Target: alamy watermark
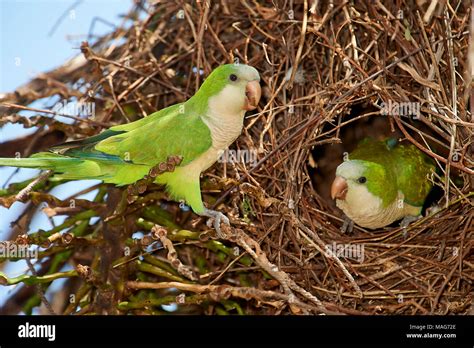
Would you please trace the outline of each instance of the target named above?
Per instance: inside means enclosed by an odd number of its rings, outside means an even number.
[[[80,117],[95,117],[95,102],[68,102],[64,100],[63,102],[59,102],[54,105],[52,109],[56,113],[64,115]]]
[[[18,338],[45,338],[49,341],[55,341],[56,334],[55,325],[53,324],[45,324],[41,325],[37,324],[31,324],[27,321],[26,323],[18,326]]]
[[[218,163],[233,163],[231,164],[239,163],[244,163],[249,164],[253,167],[257,162],[257,149],[245,150],[239,150],[228,149],[219,151]]]
[[[29,245],[25,244],[19,244],[8,241],[2,241],[0,244],[0,258],[15,258],[26,259],[24,258],[33,259],[38,259],[38,248],[31,249]]]
[[[331,252],[338,257],[342,257],[355,260],[361,263],[364,261],[364,244],[339,244],[334,242],[331,244],[326,244],[326,252]]]
[[[380,112],[380,114],[385,116],[389,115],[392,116],[411,117],[414,119],[418,119],[420,116],[421,104],[418,102],[395,102],[389,99],[388,103],[382,102]]]

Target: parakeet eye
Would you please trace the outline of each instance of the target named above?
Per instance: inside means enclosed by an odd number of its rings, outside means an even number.
[[[230,80],[232,81],[236,81],[238,78],[235,74],[231,74],[229,77]]]
[[[365,176],[361,176],[363,177],[359,177],[357,180],[358,182],[362,184],[366,183],[367,179]]]

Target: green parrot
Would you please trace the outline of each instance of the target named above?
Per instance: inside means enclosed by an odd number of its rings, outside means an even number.
[[[241,134],[245,112],[256,108],[261,96],[260,77],[256,69],[245,64],[228,64],[219,66],[205,80],[195,95],[183,103],[175,104],[134,122],[112,127],[96,136],[76,141],[69,142],[45,152],[38,153],[24,159],[0,158],[0,165],[5,166],[36,168],[54,171],[55,178],[70,180],[97,179],[120,186],[131,184],[145,177],[154,166],[167,160],[169,156],[182,156],[182,162],[171,172],[166,172],[156,177],[155,183],[166,185],[167,191],[174,201],[184,200],[196,214],[213,219],[216,231],[221,236],[220,226],[221,220],[229,225],[229,219],[220,212],[208,209],[203,204],[200,187],[200,174],[214,164],[222,153]]]
[[[374,229],[386,226],[393,222],[403,218],[402,225],[420,215],[425,200],[432,187],[429,177],[435,168],[434,162],[412,144],[399,144],[396,139],[390,138],[384,141],[377,141],[371,138],[367,138],[359,143],[357,147],[336,170],[336,176],[331,188],[331,197],[336,200],[336,205],[354,222],[362,227]]]

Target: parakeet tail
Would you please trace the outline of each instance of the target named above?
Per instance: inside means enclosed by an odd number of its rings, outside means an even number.
[[[84,162],[79,159],[67,157],[51,153],[39,153],[27,158],[0,158],[0,166],[24,167],[27,168],[50,169],[54,170],[58,167],[69,165],[80,162]]]
[[[30,158],[0,158],[0,166],[7,166],[27,168],[33,168],[45,170],[52,170],[57,173],[66,173],[66,177],[76,178],[87,177],[93,177],[96,175],[100,175],[100,169],[98,165],[91,161],[75,158],[47,152],[43,152],[32,155]]]

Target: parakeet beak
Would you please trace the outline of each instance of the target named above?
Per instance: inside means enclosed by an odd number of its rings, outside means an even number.
[[[260,81],[255,80],[254,81],[248,82],[246,86],[246,93],[244,108],[247,111],[256,109],[257,106],[259,102],[261,95],[261,88],[259,82]]]
[[[348,187],[347,183],[345,179],[337,175],[332,184],[331,191],[331,195],[332,199],[336,199],[343,200],[345,199],[347,193]]]

